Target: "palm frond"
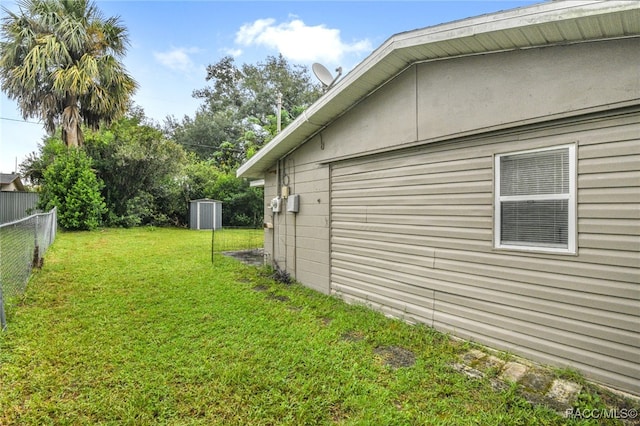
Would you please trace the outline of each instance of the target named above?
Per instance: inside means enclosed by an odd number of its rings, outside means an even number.
[[[117,59],[125,53],[128,40],[126,28],[121,24],[119,17],[104,18],[92,0],[18,0],[19,12],[7,12],[0,26],[0,83],[7,96],[17,101],[24,117],[41,118],[49,132],[62,125],[65,134],[77,129],[80,141],[82,136],[78,126],[83,122],[95,127],[102,121],[108,122],[124,113],[137,84]]]

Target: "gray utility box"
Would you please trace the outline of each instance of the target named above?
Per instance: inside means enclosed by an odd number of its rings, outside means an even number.
[[[210,199],[190,200],[190,229],[203,230],[214,230],[222,228],[222,202]]]
[[[287,200],[287,212],[296,213],[300,212],[299,211],[299,195],[295,194],[294,195],[290,195]]]

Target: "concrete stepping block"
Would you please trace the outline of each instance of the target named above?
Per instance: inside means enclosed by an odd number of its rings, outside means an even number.
[[[563,405],[572,406],[575,402],[582,388],[582,386],[574,382],[560,379],[555,379],[545,396],[550,399],[554,400]]]
[[[481,351],[476,349],[473,349],[466,352],[466,353],[462,355],[462,360],[465,364],[469,365],[473,365],[474,364],[481,359],[487,356],[488,355]]]
[[[507,362],[504,366],[502,371],[499,377],[502,380],[510,382],[518,382],[527,372],[529,368],[525,365],[520,363],[514,362]]]
[[[490,355],[478,361],[476,368],[484,371],[493,369],[498,371],[502,369],[505,363],[506,362],[492,355]]]

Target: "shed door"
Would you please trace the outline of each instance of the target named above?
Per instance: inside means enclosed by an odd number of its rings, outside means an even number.
[[[200,202],[198,209],[198,229],[214,229],[214,203],[210,202]]]
[[[425,203],[430,202],[413,186],[423,177],[419,160],[411,156],[396,156],[391,163],[388,158],[361,159],[332,164],[331,187],[331,292],[353,302],[366,304],[381,310],[386,313],[409,321],[426,323],[432,325],[433,316],[434,292],[428,282],[434,263],[434,250],[425,237],[423,228],[428,220],[424,215]],[[416,167],[418,175],[411,177],[404,176],[408,167]]]

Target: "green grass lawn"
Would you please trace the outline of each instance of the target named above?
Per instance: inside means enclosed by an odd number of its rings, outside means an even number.
[[[0,333],[0,425],[79,425],[86,424],[141,425],[165,424],[172,425],[275,425],[357,424],[368,425],[485,425],[564,424],[568,421],[543,408],[533,408],[510,391],[494,392],[487,380],[472,380],[449,367],[462,348],[444,335],[423,327],[404,324],[362,307],[350,306],[297,285],[277,284],[263,271],[218,254],[212,265],[210,232],[167,229],[132,229],[60,234],[46,256],[44,268],[33,275],[24,298],[9,314],[7,331]],[[417,355],[412,367],[394,368],[387,366],[377,347],[402,346]]]

